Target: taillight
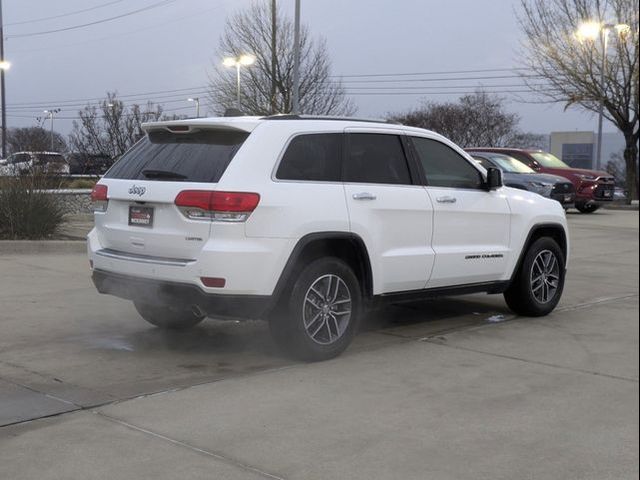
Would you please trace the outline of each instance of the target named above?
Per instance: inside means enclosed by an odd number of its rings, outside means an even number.
[[[201,190],[186,190],[179,193],[175,199],[175,203],[186,217],[193,220],[209,220],[231,222],[244,222],[257,206],[261,197],[258,193],[240,192],[205,191]]]
[[[93,208],[94,212],[106,212],[108,205],[108,186],[100,184],[96,184],[93,189],[91,193],[91,200],[93,204]]]

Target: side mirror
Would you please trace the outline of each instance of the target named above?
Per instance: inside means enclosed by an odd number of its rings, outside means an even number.
[[[487,170],[487,174],[486,187],[488,191],[494,190],[499,188],[503,186],[503,177],[502,172],[500,169],[493,167],[489,167]]]

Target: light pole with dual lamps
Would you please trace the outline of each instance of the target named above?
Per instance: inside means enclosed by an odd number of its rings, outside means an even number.
[[[200,116],[200,99],[197,97],[193,97],[186,100],[189,102],[194,102],[196,107],[196,118],[199,118]]]
[[[50,120],[50,146],[51,150],[49,151],[53,152],[54,150],[54,115],[60,111],[60,109],[56,109],[52,110],[44,110],[43,112]]]
[[[252,65],[255,61],[255,57],[252,55],[244,54],[237,57],[227,57],[223,59],[223,65],[226,67],[236,67],[236,78],[237,100],[237,106],[238,110],[241,110],[241,95],[240,78],[241,80],[240,72],[241,66],[247,66]]]
[[[618,37],[622,37],[630,31],[630,26],[622,23],[616,24],[605,23],[590,21],[580,25],[576,33],[576,37],[580,42],[587,41],[595,42],[596,39],[600,38],[602,46],[602,52],[600,78],[600,84],[601,94],[599,100],[597,145],[596,164],[596,170],[602,169],[602,138],[605,86],[605,72],[607,65],[608,35],[611,30],[615,30]]]

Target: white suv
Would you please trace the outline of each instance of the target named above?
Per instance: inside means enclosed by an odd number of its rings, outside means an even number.
[[[565,213],[559,203],[530,192],[503,187],[501,173],[495,169],[484,170],[464,151],[441,136],[427,130],[365,120],[284,115],[268,117],[228,117],[152,123],[143,126],[147,134],[106,173],[94,189],[95,227],[88,236],[88,251],[97,290],[133,301],[142,318],[163,328],[186,328],[208,317],[268,319],[275,340],[298,358],[318,360],[334,357],[348,346],[366,309],[380,301],[402,301],[432,296],[480,292],[503,293],[510,308],[521,315],[546,315],[558,304],[563,288],[569,246]]]

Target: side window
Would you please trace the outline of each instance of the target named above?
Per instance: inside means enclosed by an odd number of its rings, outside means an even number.
[[[482,180],[480,172],[475,168],[464,158],[448,146],[436,140],[417,137],[412,137],[412,139],[429,186],[476,189],[482,187]]]
[[[400,137],[396,135],[382,134],[356,133],[348,135],[348,150],[345,161],[344,170],[344,182],[412,185],[409,169]]]
[[[329,134],[305,134],[293,138],[284,154],[276,173],[276,178],[286,180],[329,181],[340,181],[341,171],[342,147],[343,133],[331,133]]]

